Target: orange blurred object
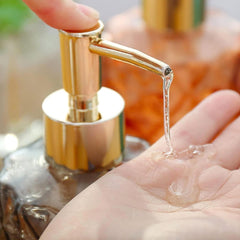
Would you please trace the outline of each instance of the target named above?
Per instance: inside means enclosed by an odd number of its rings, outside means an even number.
[[[174,124],[204,98],[211,93],[220,89],[234,89],[240,92],[240,23],[223,13],[213,11],[206,14],[205,21],[195,29],[183,32],[170,30],[166,31],[158,31],[149,27],[147,23],[142,18],[141,8],[137,7],[117,16],[116,16],[109,21],[106,37],[113,41],[139,50],[165,62],[173,69],[174,75],[174,79],[170,91],[170,125]],[[103,85],[114,89],[122,95],[126,101],[126,108],[125,112],[126,120],[126,130],[128,134],[140,137],[145,139],[152,143],[164,134],[163,115],[163,104],[162,79],[152,73],[109,59],[103,58]]]

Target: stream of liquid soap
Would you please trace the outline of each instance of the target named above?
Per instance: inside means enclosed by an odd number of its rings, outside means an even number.
[[[173,148],[171,140],[170,129],[170,103],[169,97],[170,91],[170,87],[173,80],[173,73],[171,73],[169,74],[163,78],[163,97],[164,115],[164,130],[166,143],[169,149],[168,153],[170,154],[173,153]]]
[[[173,146],[171,141],[170,128],[170,102],[169,97],[170,91],[170,87],[173,80],[173,72],[163,78],[163,90],[164,124],[165,140],[168,147],[168,152],[158,154],[157,159],[160,159],[162,164],[168,165],[168,161],[176,160],[181,161],[184,165],[184,171],[170,184],[166,193],[166,199],[170,204],[181,207],[187,206],[197,201],[199,197],[198,179],[200,172],[204,169],[208,167],[213,163],[212,159],[215,154],[215,150],[212,144],[196,146],[191,145],[186,149],[180,152],[174,151]]]

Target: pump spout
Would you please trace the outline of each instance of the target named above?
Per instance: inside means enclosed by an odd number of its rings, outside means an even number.
[[[159,75],[164,78],[171,74],[172,72],[171,68],[165,63],[161,61],[139,51],[128,47],[123,46],[119,44],[113,43],[109,41],[96,37],[92,37],[91,43],[89,47],[89,50],[93,53],[95,53],[102,56],[106,56],[115,59],[141,68],[150,71]]]

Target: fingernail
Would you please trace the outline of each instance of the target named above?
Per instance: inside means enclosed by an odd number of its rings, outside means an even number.
[[[87,16],[91,18],[99,19],[99,12],[92,8],[84,5],[80,5],[81,11]]]

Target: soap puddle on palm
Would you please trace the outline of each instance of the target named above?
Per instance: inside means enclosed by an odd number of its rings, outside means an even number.
[[[169,176],[166,176],[166,183],[164,194],[162,197],[172,205],[180,207],[185,207],[197,202],[199,198],[200,190],[198,185],[198,181],[201,173],[206,169],[213,165],[214,161],[213,159],[216,153],[215,147],[211,144],[197,146],[191,145],[187,148],[179,152],[175,151],[172,145],[170,134],[169,98],[169,94],[170,88],[173,78],[173,74],[169,74],[169,76],[163,78],[163,84],[164,122],[165,138],[169,151],[164,153],[158,152],[153,153],[152,158],[160,164],[164,168],[168,168]],[[171,172],[171,167],[174,169]]]
[[[211,144],[197,146],[191,145],[186,149],[180,152],[173,151],[166,153],[161,153],[157,152],[153,153],[152,158],[160,164],[160,168],[168,168],[169,175],[167,177],[166,184],[164,187],[164,193],[163,198],[172,205],[180,207],[185,207],[190,205],[196,203],[199,199],[200,190],[198,184],[199,178],[202,172],[214,164],[214,158],[216,151],[212,144]]]

